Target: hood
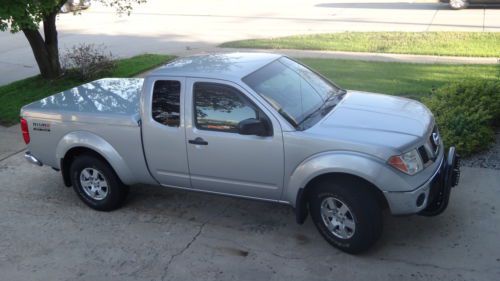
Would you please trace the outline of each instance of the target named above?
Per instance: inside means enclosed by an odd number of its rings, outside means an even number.
[[[433,117],[430,111],[421,103],[410,99],[380,94],[355,91],[348,91],[342,101],[326,116],[309,130],[313,134],[345,140],[349,142],[354,142],[389,147],[398,150],[404,150],[422,140],[427,134],[433,124]]]

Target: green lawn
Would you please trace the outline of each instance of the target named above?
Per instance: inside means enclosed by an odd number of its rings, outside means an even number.
[[[376,92],[409,97],[417,99],[432,94],[432,90],[450,82],[471,79],[500,79],[500,65],[451,65],[374,62],[347,60],[305,58],[300,60],[321,73],[344,88]],[[54,81],[46,81],[38,77],[33,77],[4,86],[0,86],[0,124],[9,125],[18,122],[19,108],[28,103],[78,85],[83,82],[67,79],[62,79]],[[174,57],[161,55],[144,55],[125,59],[119,61],[113,77],[129,77],[164,63]]]
[[[346,32],[342,33],[307,35],[303,35],[265,39],[255,39],[227,42],[220,45],[222,47],[245,48],[284,49],[321,50],[363,52],[388,53],[415,54],[426,55],[455,56],[500,57],[500,32]]]
[[[432,94],[432,90],[445,84],[450,82],[471,79],[500,79],[500,65],[454,65],[432,64],[418,64],[383,62],[375,62],[329,59],[317,59],[305,58],[299,60],[321,73],[344,88],[376,92],[402,96],[418,99]]]
[[[39,75],[9,84],[4,86],[0,86],[0,125],[11,125],[18,122],[20,108],[24,105],[45,97],[79,85],[85,82],[67,78],[63,78],[51,81],[44,80]],[[117,60],[117,66],[113,73],[110,77],[130,77],[163,64],[174,58],[173,56],[152,54],[145,54],[130,58]]]

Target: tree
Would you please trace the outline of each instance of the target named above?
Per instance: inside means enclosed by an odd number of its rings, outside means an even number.
[[[56,18],[61,8],[68,0],[0,0],[0,31],[4,31],[9,30],[13,33],[22,31],[29,43],[34,55],[42,77],[49,79],[58,78],[61,74],[61,67],[59,59],[58,38],[56,24]],[[147,0],[100,0],[98,1],[108,6],[115,7],[117,12],[121,14],[125,13],[130,14],[133,3],[142,3]],[[43,23],[43,38],[40,32],[40,23]]]

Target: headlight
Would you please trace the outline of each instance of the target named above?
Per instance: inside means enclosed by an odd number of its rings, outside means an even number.
[[[423,162],[418,152],[415,148],[414,150],[408,152],[400,155],[393,156],[389,158],[388,163],[395,168],[407,174],[412,175],[416,174],[423,169]]]

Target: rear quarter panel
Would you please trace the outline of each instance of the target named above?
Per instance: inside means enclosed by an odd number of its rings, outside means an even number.
[[[127,184],[134,184],[138,183],[155,184],[148,171],[142,151],[141,133],[139,125],[132,125],[131,120],[123,120],[124,116],[116,117],[108,116],[107,121],[102,120],[105,116],[95,116],[96,120],[91,120],[95,117],[81,117],[73,114],[69,115],[65,114],[22,112],[22,116],[27,119],[31,138],[28,148],[34,156],[38,158],[45,165],[60,169],[61,160],[70,149],[76,147],[85,147],[94,150],[107,160],[117,173],[122,181]],[[49,129],[42,131],[35,128],[40,124],[47,124],[42,127]]]

